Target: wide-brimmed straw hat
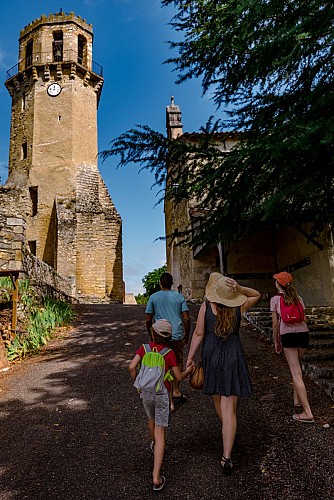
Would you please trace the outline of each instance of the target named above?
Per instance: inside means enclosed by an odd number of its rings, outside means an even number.
[[[165,338],[171,338],[172,334],[172,328],[171,324],[168,320],[164,319],[158,319],[152,326],[152,327],[156,333]]]
[[[207,299],[211,302],[215,302],[230,307],[235,307],[240,306],[246,302],[248,296],[238,292],[234,292],[226,283],[227,279],[224,275],[215,272],[210,274],[208,284],[207,282],[205,293]]]

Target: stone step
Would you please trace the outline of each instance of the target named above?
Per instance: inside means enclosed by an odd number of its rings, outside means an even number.
[[[333,401],[334,399],[334,380],[330,379],[322,379],[316,378],[318,379],[314,379],[314,380],[324,391]]]
[[[334,360],[334,349],[324,349],[322,350],[316,350],[308,352],[308,350],[306,353],[303,358],[303,359],[306,363],[311,362],[316,362],[323,361],[327,360],[330,361]]]
[[[263,312],[265,311],[256,313],[252,311],[247,313],[248,314],[249,314],[256,317],[267,319],[271,318],[272,316],[271,312],[269,310],[265,312]]]
[[[265,321],[261,320],[257,320],[258,324],[259,324],[263,327],[267,328],[271,328],[272,326],[272,322],[268,320],[263,320]]]
[[[326,362],[317,362],[317,364],[309,363],[302,363],[303,370],[316,384],[320,386],[325,393],[334,401],[334,366],[330,365],[331,362],[328,361]],[[321,363],[323,363],[322,367]]]
[[[313,312],[311,312],[307,309],[306,308],[305,313],[309,318],[321,318],[325,321],[327,321],[334,322],[334,316],[333,314],[329,314],[319,313],[317,314]]]
[[[319,331],[317,330],[310,330],[310,339],[334,339],[334,329],[332,330]]]
[[[318,338],[311,337],[310,340],[310,349],[316,349],[314,350],[325,349],[332,349],[334,353],[334,338]]]
[[[334,326],[333,324],[314,321],[310,321],[306,317],[306,322],[310,330],[325,331],[334,330]],[[267,326],[272,324],[272,320],[271,315],[269,316],[253,316],[249,315],[256,320],[264,324]]]
[[[310,330],[323,331],[327,331],[334,330],[334,317],[332,322],[323,318],[318,318],[313,315],[306,315],[306,321],[308,326]],[[267,311],[259,311],[251,311],[247,313],[247,317],[252,318],[257,321],[262,323],[261,324],[266,327],[271,327],[271,323],[272,321],[271,317],[271,313]]]
[[[251,312],[261,312],[265,311],[263,312],[269,311],[269,306],[267,307],[254,307]]]
[[[312,306],[310,307],[306,307],[306,312],[310,314],[321,315],[325,315],[327,314],[331,316],[334,316],[334,308],[330,306]]]
[[[316,322],[310,322],[307,318],[307,324],[310,330],[311,331],[315,330],[320,331],[329,331],[334,329],[334,325],[333,324]]]
[[[303,370],[304,368],[305,373],[310,374],[316,375],[317,377],[327,379],[333,379],[334,381],[334,360],[326,360],[322,361],[319,361],[315,364],[310,362],[306,363],[302,362]]]

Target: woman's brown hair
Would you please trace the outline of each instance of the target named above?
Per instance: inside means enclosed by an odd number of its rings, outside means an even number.
[[[293,303],[298,304],[299,300],[297,290],[293,284],[291,283],[290,283],[285,286],[280,285],[284,292],[284,296],[283,297],[285,304],[289,305]]]
[[[228,307],[222,304],[217,304],[217,317],[215,327],[215,333],[219,338],[227,339],[230,334],[233,330],[235,322],[236,316],[236,308],[232,307]]]

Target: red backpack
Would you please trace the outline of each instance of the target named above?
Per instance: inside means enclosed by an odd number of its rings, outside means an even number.
[[[292,303],[288,306],[284,301],[283,295],[280,295],[280,310],[281,314],[280,315],[283,322],[288,323],[300,323],[304,321],[304,310],[300,302],[296,303]]]

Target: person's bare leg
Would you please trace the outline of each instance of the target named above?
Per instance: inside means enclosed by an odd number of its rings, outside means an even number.
[[[154,435],[155,442],[154,451],[154,466],[152,475],[153,477],[153,483],[158,486],[162,481],[160,473],[164,455],[165,447],[165,427],[159,426],[156,425]]]
[[[294,397],[293,395],[294,401],[294,406],[297,407],[302,406],[301,402],[300,401],[296,392],[295,386],[294,388]],[[298,348],[298,352],[299,362],[301,363],[303,357],[306,351],[306,349]]]
[[[293,385],[293,396],[294,406],[297,407],[301,406],[301,404],[296,391],[295,387]]]
[[[173,381],[173,397],[179,397],[181,396],[180,385],[180,381],[179,381],[175,379]],[[183,362],[179,362],[179,359],[178,362],[178,367],[181,372],[183,371]]]
[[[174,387],[173,385],[174,381],[172,381],[172,385],[171,390],[169,394],[170,406],[170,411],[173,412],[174,412],[175,408],[173,398],[173,393]]]
[[[154,443],[155,439],[155,432],[154,434],[155,428],[155,423],[154,419],[148,419],[148,428],[151,441]]]
[[[153,419],[148,419],[148,425],[149,435],[151,440],[150,447],[151,453],[154,453],[155,439],[155,434],[154,436],[155,428],[155,420]]]
[[[230,397],[221,396],[221,407],[222,423],[223,451],[223,456],[227,459],[231,458],[231,455],[234,443],[236,432],[237,423],[236,412],[238,397],[236,396],[228,396]]]
[[[302,376],[302,371],[299,357],[298,348],[284,348],[284,353],[288,363],[294,386],[297,396],[302,405],[304,412],[299,414],[299,418],[312,419],[313,415],[309,403],[306,390]]]
[[[213,400],[216,412],[221,422],[222,422],[221,405],[221,396],[219,395],[214,395],[213,398]]]

